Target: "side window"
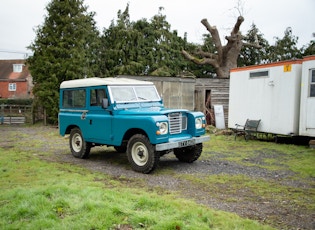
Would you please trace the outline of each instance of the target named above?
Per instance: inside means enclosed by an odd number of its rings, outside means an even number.
[[[81,89],[79,90],[64,90],[63,93],[63,107],[66,108],[83,108],[85,107],[86,95],[85,90]]]
[[[315,97],[315,69],[311,69],[313,70],[310,70],[310,89],[309,93],[310,92],[309,96],[311,97]]]
[[[106,94],[104,89],[91,89],[90,94],[90,105],[93,106],[101,106],[102,104],[102,99],[105,98],[106,98]]]
[[[269,77],[269,72],[267,69],[266,71],[262,71],[250,72],[250,73],[249,77],[252,78],[268,77]]]

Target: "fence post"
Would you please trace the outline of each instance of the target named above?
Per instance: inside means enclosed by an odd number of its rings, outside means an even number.
[[[47,123],[46,110],[45,108],[44,110],[44,124],[46,127]]]
[[[1,109],[0,120],[0,124],[3,124],[4,122],[4,104],[1,104]]]

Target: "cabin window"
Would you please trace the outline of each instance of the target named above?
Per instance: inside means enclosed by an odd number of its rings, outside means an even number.
[[[8,88],[9,91],[16,91],[16,83],[9,83]]]
[[[85,107],[85,105],[86,95],[85,90],[65,90],[63,93],[63,107],[66,108],[81,108]]]
[[[263,77],[267,77],[269,76],[269,72],[267,69],[266,71],[262,71],[250,72],[250,78],[256,78]]]
[[[315,69],[312,69],[310,72],[310,97],[315,97]]]

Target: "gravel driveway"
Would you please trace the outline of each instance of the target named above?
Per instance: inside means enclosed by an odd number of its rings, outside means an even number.
[[[214,209],[236,213],[240,216],[257,220],[264,224],[268,224],[276,228],[283,229],[315,229],[315,213],[293,205],[290,201],[283,199],[282,201],[253,197],[245,187],[237,191],[231,192],[228,184],[222,184],[220,188],[216,187],[212,189],[199,183],[195,183],[194,180],[188,180],[186,176],[192,176],[198,179],[202,180],[205,176],[225,174],[236,175],[245,175],[253,179],[263,179],[267,181],[278,181],[279,185],[290,186],[290,188],[304,188],[312,191],[313,198],[314,196],[314,178],[308,179],[308,181],[296,181],[289,179],[294,173],[291,171],[271,171],[254,165],[259,161],[259,157],[264,157],[264,152],[260,153],[251,166],[246,166],[230,161],[224,160],[218,152],[204,152],[201,154],[211,154],[211,160],[198,160],[192,164],[178,162],[172,153],[161,157],[159,167],[152,173],[148,175],[137,173],[131,170],[126,155],[116,153],[113,148],[99,147],[92,148],[90,158],[85,160],[75,158],[70,154],[68,140],[58,135],[58,128],[39,126],[10,126],[0,125],[1,136],[6,138],[0,138],[0,147],[4,148],[9,148],[13,146],[15,140],[18,140],[22,149],[37,155],[46,161],[63,162],[81,166],[90,170],[100,172],[109,175],[113,178],[132,187],[145,186],[149,190],[154,190],[162,192],[175,192],[180,197],[194,200],[196,202]],[[311,197],[309,202],[315,202]],[[31,144],[35,142],[36,140],[37,144]]]

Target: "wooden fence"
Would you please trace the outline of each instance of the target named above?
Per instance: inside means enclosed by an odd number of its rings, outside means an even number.
[[[0,124],[16,124],[33,123],[32,106],[30,105],[11,105],[1,104],[0,107]]]

